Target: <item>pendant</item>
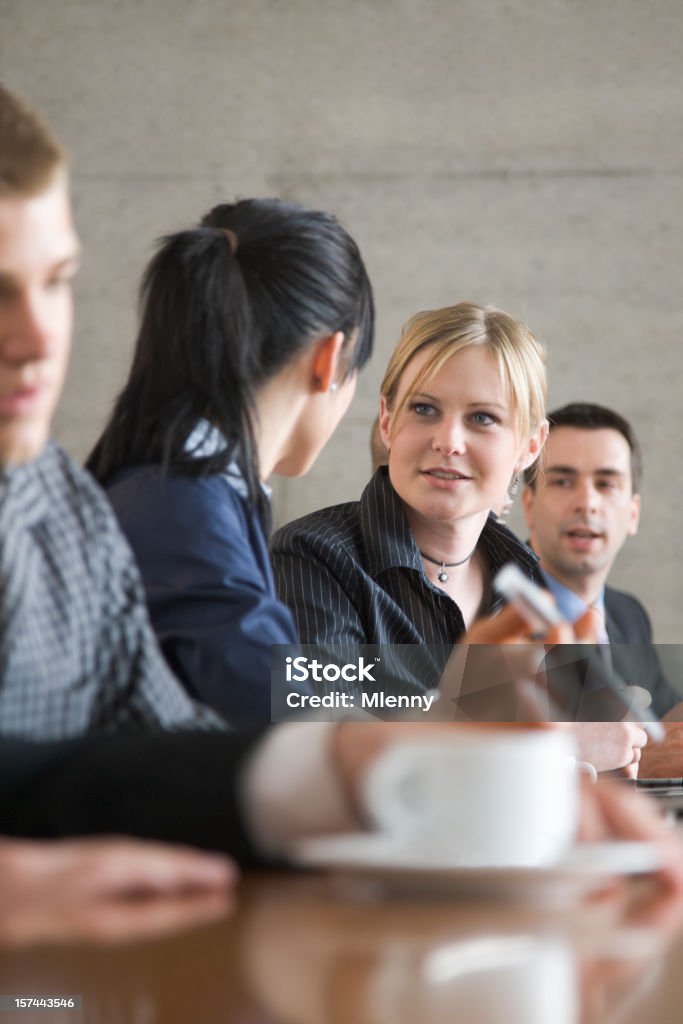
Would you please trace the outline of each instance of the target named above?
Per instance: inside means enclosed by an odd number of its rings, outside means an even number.
[[[449,576],[447,570],[446,572],[445,564],[443,564],[437,576],[438,582],[445,583],[449,581]]]

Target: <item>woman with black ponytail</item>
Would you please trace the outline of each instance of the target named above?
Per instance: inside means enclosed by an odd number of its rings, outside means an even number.
[[[268,554],[269,504],[264,482],[273,473],[296,477],[308,470],[351,402],[359,369],[371,358],[375,315],[371,287],[357,245],[332,215],[269,199],[255,199],[215,207],[198,228],[165,237],[144,276],[141,291],[142,318],[130,375],[87,466],[105,487],[141,567],[153,622],[169,664],[193,696],[219,710],[229,722],[240,725],[270,720],[270,645],[296,643],[296,631],[289,611],[276,598]]]

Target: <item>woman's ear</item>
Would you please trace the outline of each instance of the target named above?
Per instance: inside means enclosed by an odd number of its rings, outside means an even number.
[[[538,430],[534,433],[526,444],[524,453],[520,463],[520,470],[524,470],[534,463],[540,454],[548,437],[549,427],[547,419],[544,419]]]
[[[320,393],[330,391],[339,380],[345,337],[344,332],[339,331],[320,337],[313,347],[313,355],[311,367],[313,390]]]
[[[385,397],[381,395],[380,400],[379,430],[382,441],[387,450],[390,450],[391,444],[391,428],[393,416],[388,407]]]

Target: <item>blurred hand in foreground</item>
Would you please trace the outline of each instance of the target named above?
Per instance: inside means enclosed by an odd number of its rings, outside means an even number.
[[[586,782],[582,787],[579,837],[581,841],[596,842],[614,839],[626,841],[640,841],[656,843],[661,854],[662,864],[657,876],[667,890],[683,895],[683,845],[676,831],[670,828],[651,799],[635,793],[627,784],[602,780],[596,786]]]
[[[0,943],[11,946],[25,946],[38,942],[88,939],[103,942],[137,938],[198,923],[224,914],[230,905],[238,870],[225,857],[157,843],[116,838],[55,841],[28,841],[0,838]]]

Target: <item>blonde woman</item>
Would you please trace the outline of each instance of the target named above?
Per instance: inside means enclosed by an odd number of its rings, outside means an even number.
[[[303,644],[440,644],[451,647],[477,617],[495,612],[499,604],[490,582],[500,566],[513,560],[528,576],[534,576],[536,557],[493,513],[518,475],[538,458],[548,430],[545,418],[546,377],[544,351],[527,327],[502,311],[467,303],[418,314],[408,321],[381,384],[380,432],[389,453],[388,466],[378,469],[358,501],[323,509],[287,525],[274,536],[273,553],[280,596],[292,609]]]

